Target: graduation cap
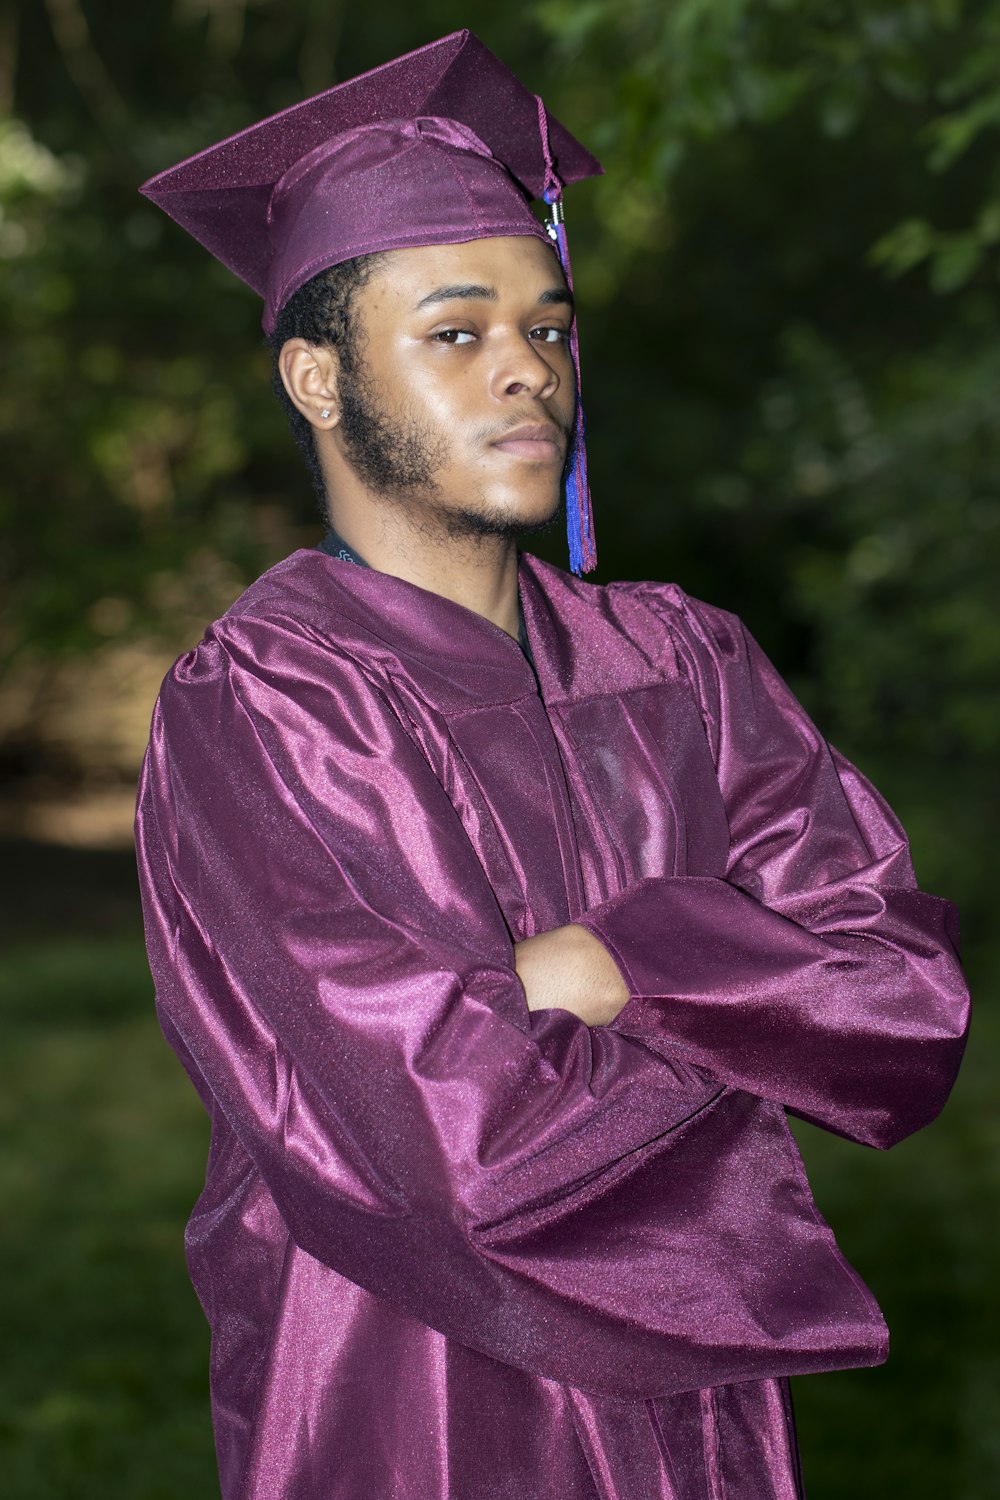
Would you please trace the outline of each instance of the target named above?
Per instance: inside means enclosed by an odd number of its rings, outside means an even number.
[[[323,270],[358,256],[405,247],[452,243],[497,236],[533,235],[552,243],[572,287],[562,208],[562,186],[602,172],[600,164],[545,108],[544,104],[472,33],[463,29],[270,117],[150,179],[140,190],[265,299],[264,328],[270,332],[281,309],[304,283]],[[579,390],[579,358],[574,330],[571,345],[578,387],[577,425],[567,470],[567,520],[572,570],[583,572],[596,565]],[[539,222],[530,200],[543,199],[551,210],[547,224]]]

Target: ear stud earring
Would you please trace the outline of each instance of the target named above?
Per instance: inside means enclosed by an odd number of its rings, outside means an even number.
[[[328,408],[323,408],[320,413],[320,415],[323,420],[327,420],[331,415],[331,410]]]

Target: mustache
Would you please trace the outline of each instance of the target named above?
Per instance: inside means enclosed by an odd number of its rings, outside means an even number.
[[[547,412],[541,413],[536,411],[522,413],[506,418],[501,422],[485,425],[476,431],[476,440],[486,443],[496,442],[501,439],[508,433],[526,425],[542,425],[551,427],[564,439],[567,449],[571,442],[575,427],[575,413],[565,421]]]

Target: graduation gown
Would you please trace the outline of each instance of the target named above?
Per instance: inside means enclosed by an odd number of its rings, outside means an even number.
[[[737,620],[664,585],[592,586],[524,556],[520,591],[534,666],[503,631],[458,605],[394,578],[303,550],[262,576],[168,677],[155,712],[137,819],[148,943],[161,1023],[212,1117],[208,1178],[187,1230],[187,1263],[212,1329],[212,1407],[224,1500],[791,1500],[801,1492],[785,1376],[880,1362],[887,1338],[877,1306],[814,1207],[784,1112],[788,1107],[853,1139],[884,1147],[929,1121],[942,1105],[960,1058],[967,1013],[949,905],[916,891],[902,831],[873,789],[826,745]],[[612,1026],[589,1028],[564,1010],[529,1013],[514,967],[514,941],[582,920],[617,957],[633,997]]]

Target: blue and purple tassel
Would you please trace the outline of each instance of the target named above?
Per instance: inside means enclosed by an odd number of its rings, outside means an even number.
[[[576,382],[576,419],[566,476],[566,514],[570,569],[576,575],[591,571],[597,563],[592,507],[588,478],[585,438],[586,427],[581,392],[579,350],[575,319],[569,341]],[[573,280],[563,212],[563,186],[555,171],[549,141],[547,116],[543,102],[538,98],[539,124],[547,171],[546,186],[542,196],[551,213],[545,227],[555,246],[569,289],[573,291]]]

